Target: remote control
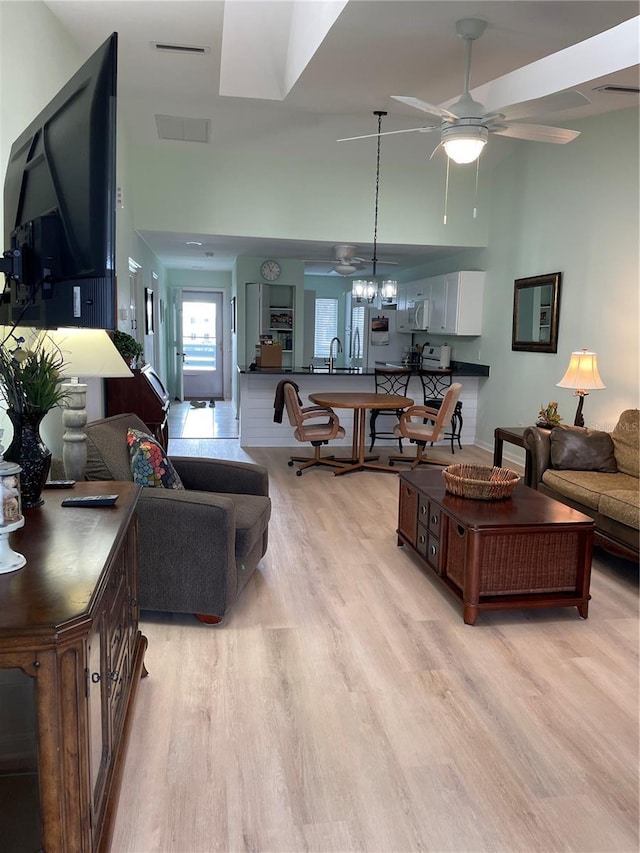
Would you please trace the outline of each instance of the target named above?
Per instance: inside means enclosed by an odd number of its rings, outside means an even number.
[[[62,479],[58,480],[50,480],[45,482],[44,489],[58,489],[71,488],[75,485],[76,481],[72,479]]]
[[[90,507],[113,506],[116,502],[118,495],[86,495],[88,496],[66,498],[61,501],[61,506],[68,507]]]

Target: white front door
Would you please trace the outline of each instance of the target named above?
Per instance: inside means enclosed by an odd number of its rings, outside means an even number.
[[[223,311],[222,294],[218,292],[194,291],[182,290],[182,347],[183,399],[223,399]]]

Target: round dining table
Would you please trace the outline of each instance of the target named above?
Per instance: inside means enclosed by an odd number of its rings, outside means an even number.
[[[397,468],[377,462],[365,457],[365,443],[366,409],[406,409],[414,404],[414,400],[406,396],[359,392],[339,392],[329,391],[310,394],[309,398],[314,404],[329,407],[333,409],[348,408],[353,409],[354,414],[351,464],[346,464],[342,467],[334,470],[336,476],[363,470],[376,470],[397,473]]]

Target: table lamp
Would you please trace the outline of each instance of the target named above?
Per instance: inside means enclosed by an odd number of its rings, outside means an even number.
[[[66,395],[62,404],[63,438],[63,462],[66,479],[83,480],[85,476],[87,454],[84,428],[87,422],[86,401],[87,385],[79,382],[78,377],[86,378],[93,377],[133,377],[132,373],[105,330],[91,329],[60,328],[56,330],[48,330],[46,335],[61,352],[65,362],[64,373],[71,380],[61,386]]]
[[[599,374],[596,353],[583,349],[577,352],[572,352],[568,367],[563,377],[556,385],[560,387],[574,389],[574,396],[579,396],[574,425],[580,427],[584,427],[584,419],[582,413],[584,398],[590,391],[606,388]]]

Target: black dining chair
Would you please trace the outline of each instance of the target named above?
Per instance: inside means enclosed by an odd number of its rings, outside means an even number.
[[[407,396],[407,390],[412,371],[406,368],[388,368],[376,368],[374,374],[376,394]],[[403,410],[394,408],[372,410],[370,418],[370,443],[369,452],[371,452],[378,436],[397,438],[400,452],[403,453],[402,440],[393,430],[397,424]],[[394,418],[393,423],[389,424],[389,429],[379,430],[377,423],[379,417]]]

